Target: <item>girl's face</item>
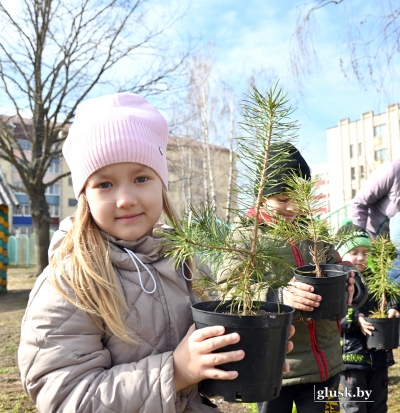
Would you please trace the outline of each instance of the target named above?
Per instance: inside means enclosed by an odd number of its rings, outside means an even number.
[[[267,214],[273,217],[279,216],[283,217],[286,221],[291,222],[295,219],[297,215],[297,211],[295,207],[294,202],[288,197],[284,194],[277,194],[269,196],[264,202],[263,208]]]
[[[163,208],[162,193],[162,182],[156,173],[150,168],[137,163],[128,162],[109,165],[102,168],[91,175],[85,186],[85,192],[93,219],[102,230],[118,239],[129,241],[134,241],[145,235],[151,235],[154,224],[158,221]]]
[[[367,267],[368,262],[369,250],[368,248],[363,246],[359,246],[354,248],[345,254],[342,258],[343,261],[348,261],[352,263],[360,272],[364,271]]]

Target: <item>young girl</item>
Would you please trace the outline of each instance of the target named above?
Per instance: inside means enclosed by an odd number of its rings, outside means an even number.
[[[78,203],[75,217],[63,220],[49,247],[50,264],[39,277],[31,294],[23,321],[18,358],[23,386],[41,413],[61,412],[148,413],[207,412],[216,411],[210,402],[199,394],[197,383],[206,378],[231,380],[237,377],[237,372],[220,370],[214,366],[243,359],[244,351],[211,354],[214,350],[239,341],[238,333],[225,335],[223,327],[218,326],[195,330],[190,311],[191,303],[199,299],[192,292],[190,280],[194,272],[192,261],[177,269],[165,255],[163,243],[152,231],[162,212],[172,221],[176,218],[167,197],[168,176],[166,154],[168,131],[166,121],[154,107],[138,95],[123,93],[87,100],[80,105],[62,151],[72,173],[73,187]]]

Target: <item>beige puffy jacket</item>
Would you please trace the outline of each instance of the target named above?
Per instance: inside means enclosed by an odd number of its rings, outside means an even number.
[[[36,282],[31,294],[21,328],[21,341],[18,353],[18,358],[23,386],[41,412],[86,413],[167,413],[218,412],[215,408],[203,404],[197,385],[175,392],[173,380],[173,351],[182,339],[193,322],[190,307],[195,298],[179,269],[175,270],[169,259],[164,257],[164,251],[159,238],[146,236],[134,242],[118,241],[110,237],[111,257],[116,269],[129,309],[123,316],[127,324],[135,333],[139,344],[129,344],[98,328],[91,318],[59,295],[48,281],[49,269],[45,269]],[[137,269],[130,256],[120,247],[125,247],[133,251],[152,273],[156,284],[156,291],[150,295],[144,292],[140,284]],[[49,253],[53,254],[72,222],[68,219],[62,222],[59,231],[54,235]],[[154,283],[146,270],[138,263],[144,285],[147,290],[152,290]]]

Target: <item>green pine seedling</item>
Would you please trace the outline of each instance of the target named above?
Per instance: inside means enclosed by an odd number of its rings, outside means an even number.
[[[371,257],[373,266],[371,273],[367,278],[368,288],[369,292],[373,297],[379,303],[377,311],[373,313],[370,317],[377,318],[387,318],[388,303],[395,301],[400,297],[400,284],[399,282],[388,277],[388,272],[392,265],[392,261],[396,256],[396,248],[392,241],[385,235],[380,236],[372,241]]]
[[[197,265],[207,264],[216,270],[230,262],[229,273],[223,284],[217,284],[214,272],[208,277],[201,277],[201,281],[196,284],[196,289],[211,295],[217,293],[222,302],[232,301],[230,308],[232,313],[244,315],[254,314],[265,299],[266,290],[286,285],[285,275],[289,267],[287,258],[282,255],[282,247],[274,238],[259,231],[260,221],[259,216],[262,206],[264,188],[275,186],[280,174],[280,166],[289,155],[285,148],[285,144],[290,143],[295,139],[298,127],[296,122],[289,119],[293,111],[286,94],[276,84],[263,96],[254,85],[242,103],[243,121],[239,124],[246,134],[238,139],[237,160],[240,166],[237,171],[239,185],[231,190],[238,195],[239,207],[230,211],[236,218],[236,228],[234,232],[223,222],[219,219],[210,205],[191,206],[180,223],[172,223],[174,230],[166,242],[170,255],[178,265],[196,256],[201,260]],[[243,218],[243,211],[254,207],[255,213],[254,219]],[[270,164],[275,164],[274,172],[267,171]],[[278,147],[279,151],[271,155],[271,150]]]
[[[324,220],[319,219],[322,207],[317,184],[319,180],[318,176],[314,177],[307,181],[293,173],[284,177],[287,189],[285,193],[290,199],[294,201],[297,209],[297,216],[293,222],[287,222],[285,219],[278,217],[275,222],[271,223],[275,236],[283,242],[287,242],[298,243],[302,241],[310,241],[310,252],[315,268],[316,277],[322,277],[321,264],[326,263],[327,259],[327,253],[332,245],[340,246],[357,236],[357,232],[353,231],[341,232],[335,233]]]

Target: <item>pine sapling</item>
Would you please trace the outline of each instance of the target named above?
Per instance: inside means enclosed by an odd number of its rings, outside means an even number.
[[[387,318],[388,303],[395,302],[400,296],[400,284],[399,282],[388,277],[388,273],[396,256],[396,248],[392,241],[385,235],[383,235],[373,240],[372,241],[371,257],[373,265],[373,269],[367,279],[369,292],[370,292],[375,300],[378,301],[378,310],[371,316],[377,318]]]
[[[310,241],[310,252],[315,268],[316,277],[322,277],[321,264],[326,263],[327,259],[327,253],[332,245],[339,245],[349,241],[356,235],[352,232],[340,233],[335,233],[324,220],[319,218],[322,207],[321,202],[321,198],[318,193],[318,185],[319,177],[317,176],[308,180],[304,179],[293,173],[284,178],[287,190],[284,194],[294,202],[297,212],[297,216],[293,222],[289,222],[278,216],[271,226],[276,237],[280,238],[282,242],[297,243],[304,241]]]
[[[212,263],[211,267],[216,270],[223,267],[225,263],[230,263],[230,270],[223,284],[217,284],[214,272],[207,277],[200,277],[199,288],[213,294],[217,293],[223,302],[231,301],[230,309],[233,313],[248,315],[254,314],[265,297],[265,291],[270,288],[275,288],[287,283],[285,276],[290,265],[282,254],[281,247],[273,237],[263,235],[259,228],[264,188],[273,187],[279,178],[279,167],[272,173],[267,172],[271,163],[278,164],[283,163],[288,154],[285,149],[272,156],[272,149],[278,147],[283,148],[295,138],[298,127],[296,122],[289,119],[293,111],[288,104],[288,98],[276,84],[264,96],[253,85],[250,92],[243,101],[243,121],[239,123],[245,134],[238,139],[237,151],[238,169],[238,186],[231,191],[239,194],[238,200],[239,206],[229,212],[236,217],[237,231],[231,231],[227,224],[219,219],[211,205],[190,206],[180,223],[172,223],[174,229],[166,242],[169,250],[168,254],[173,257],[177,266],[194,257],[199,259],[198,266]],[[255,215],[249,230],[248,221],[244,226],[243,210],[247,210],[254,207]]]

